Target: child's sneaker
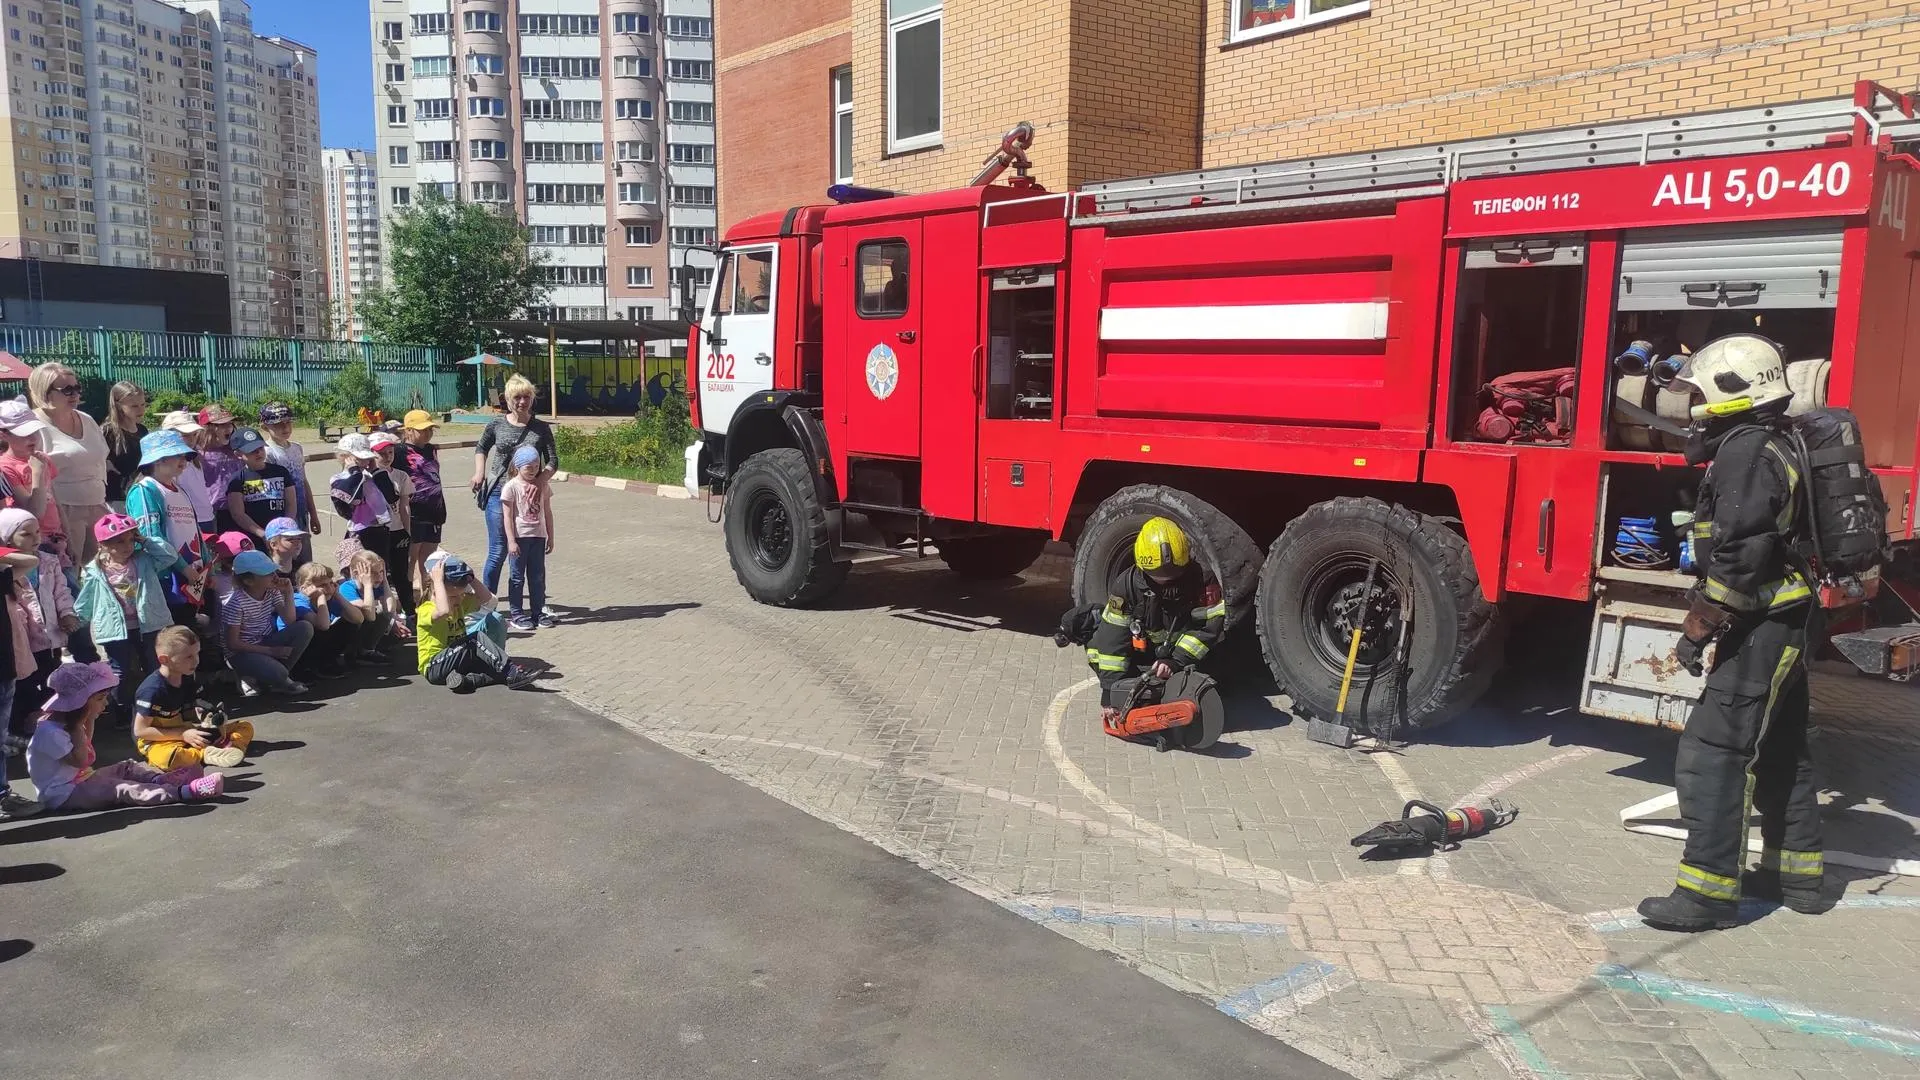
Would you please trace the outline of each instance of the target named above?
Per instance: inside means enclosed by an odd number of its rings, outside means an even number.
[[[224,775],[219,773],[209,773],[182,785],[180,789],[180,798],[184,801],[203,801],[221,796],[224,792]]]
[[[261,692],[259,687],[249,679],[242,677],[238,679],[241,694],[244,697],[250,698],[259,696]]]
[[[503,683],[510,689],[517,689],[524,688],[532,684],[536,677],[536,673],[521,665],[514,663],[508,666]]]
[[[541,628],[546,629],[551,629],[557,625],[557,618],[550,612],[543,612],[537,621],[537,625]]]
[[[240,765],[244,760],[244,751],[235,746],[213,746],[205,749],[202,756],[203,764],[213,768],[230,768]]]
[[[473,679],[465,674],[457,671],[448,675],[445,684],[449,690],[457,694],[471,692],[476,685]]]
[[[294,680],[290,680],[274,689],[276,693],[287,695],[299,695],[307,693],[310,688],[304,683]]]
[[[530,632],[536,629],[536,623],[529,617],[524,614],[514,614],[509,617],[508,623],[512,629],[524,632]]]
[[[45,808],[42,803],[19,795],[10,790],[0,791],[0,822],[25,819],[41,813]]]

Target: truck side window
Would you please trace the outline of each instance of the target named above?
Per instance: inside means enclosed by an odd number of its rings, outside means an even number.
[[[893,318],[906,315],[908,308],[909,247],[903,240],[884,240],[864,243],[858,247],[856,262],[856,294],[858,315],[867,318]]]
[[[735,252],[730,260],[731,289],[723,301],[726,313],[738,315],[768,313],[771,309],[773,254],[771,250]]]
[[[1056,298],[1055,270],[1030,268],[993,273],[990,283],[989,332],[986,419],[1049,420],[1054,416]]]

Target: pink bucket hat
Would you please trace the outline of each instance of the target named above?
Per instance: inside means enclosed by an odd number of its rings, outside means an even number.
[[[47,686],[53,692],[42,707],[45,712],[66,712],[83,708],[94,694],[117,686],[120,680],[106,661],[97,661],[90,664],[74,663],[63,664],[48,676]]]

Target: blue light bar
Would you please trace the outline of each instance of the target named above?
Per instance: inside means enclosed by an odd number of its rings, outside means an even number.
[[[881,200],[895,197],[897,193],[888,190],[868,188],[849,184],[835,184],[828,189],[827,196],[836,203],[843,204]]]

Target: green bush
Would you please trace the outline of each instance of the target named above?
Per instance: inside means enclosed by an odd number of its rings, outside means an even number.
[[[670,394],[659,406],[645,408],[631,420],[591,430],[566,427],[556,428],[556,444],[564,469],[587,475],[606,475],[669,484],[682,478],[684,471],[684,450],[694,439],[685,397]]]

